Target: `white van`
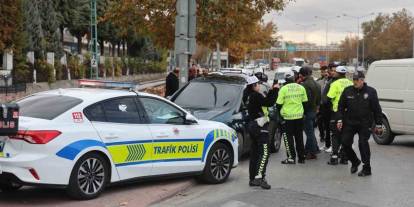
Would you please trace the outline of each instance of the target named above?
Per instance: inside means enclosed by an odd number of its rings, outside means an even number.
[[[405,134],[414,134],[414,59],[401,59],[397,60],[386,60],[374,62],[369,68],[367,75],[367,83],[378,91],[378,96],[383,112],[383,123],[384,133],[380,136],[374,135],[374,138],[377,143],[385,145],[393,142],[395,136]]]

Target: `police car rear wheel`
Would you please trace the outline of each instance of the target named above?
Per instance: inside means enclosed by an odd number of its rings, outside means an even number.
[[[383,125],[382,126],[383,131],[382,134],[378,135],[374,133],[373,136],[374,139],[377,144],[382,145],[387,145],[391,144],[394,140],[395,136],[396,135],[392,133],[388,120],[386,118],[382,118]]]
[[[92,154],[87,154],[78,160],[72,172],[68,189],[68,194],[72,197],[76,199],[82,200],[86,200],[96,198],[104,189],[109,180],[109,165],[104,158],[100,155],[95,153],[90,153]]]
[[[201,178],[205,182],[213,184],[217,184],[225,182],[229,176],[232,168],[233,159],[233,155],[229,147],[222,143],[216,143],[211,149],[206,161],[206,165],[203,174]]]

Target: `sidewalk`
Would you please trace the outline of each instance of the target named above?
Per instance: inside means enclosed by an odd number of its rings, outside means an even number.
[[[0,207],[34,207],[38,206],[45,207],[80,207],[78,206],[87,207],[144,207],[162,201],[171,197],[192,186],[196,183],[193,178],[186,178],[176,179],[161,181],[153,181],[133,183],[121,184],[116,186],[108,187],[101,196],[93,200],[83,201],[72,200],[66,195],[65,191],[60,189],[36,188],[25,188],[14,193],[10,194],[4,194],[0,193]]]

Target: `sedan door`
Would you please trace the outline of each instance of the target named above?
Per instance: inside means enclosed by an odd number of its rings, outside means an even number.
[[[186,123],[185,119],[186,113],[173,105],[164,100],[152,97],[139,97],[140,102],[148,120],[150,129],[153,135],[153,143],[152,156],[154,164],[153,169],[153,174],[156,175],[171,174],[176,173],[201,171],[203,168],[202,157],[204,144],[204,140],[207,135],[208,131],[197,123]]]
[[[85,113],[88,118],[101,137],[111,155],[119,175],[121,179],[126,179],[144,176],[148,176],[152,174],[152,168],[151,155],[148,151],[152,144],[152,135],[146,123],[141,120],[136,101],[135,96],[133,97],[125,97],[112,99],[95,104],[85,109]]]

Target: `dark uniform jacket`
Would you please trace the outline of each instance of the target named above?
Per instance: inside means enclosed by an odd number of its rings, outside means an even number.
[[[382,110],[378,98],[376,90],[365,83],[361,89],[358,89],[353,86],[347,87],[342,94],[339,102],[338,111],[341,119],[343,120],[344,124],[357,125],[361,125],[371,127],[375,120],[376,125],[382,125]]]
[[[264,116],[264,111],[263,113],[262,107],[270,107],[274,105],[276,101],[278,93],[278,89],[274,89],[270,90],[266,98],[261,93],[254,91],[249,94],[247,107],[250,120],[254,120],[263,116]]]
[[[167,97],[173,95],[179,88],[179,80],[177,76],[172,72],[170,72],[166,78],[166,86],[165,97]]]

